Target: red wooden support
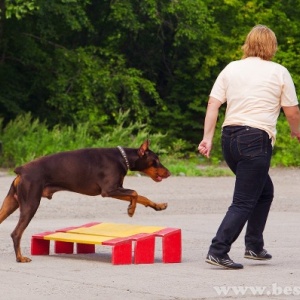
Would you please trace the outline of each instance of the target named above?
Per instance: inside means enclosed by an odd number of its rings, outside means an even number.
[[[134,256],[134,263],[137,264],[153,264],[154,262],[155,242],[155,236],[152,234],[139,234],[129,237],[131,238],[135,241]]]
[[[166,228],[156,232],[155,233],[156,236],[161,236],[162,238],[162,243],[163,259],[162,259],[164,263],[180,263],[182,258],[182,249],[181,234],[181,230],[176,228]]]
[[[37,234],[33,235],[31,239],[31,255],[49,255],[50,251],[50,241],[46,240],[44,240],[44,236],[48,235],[53,233],[53,231],[46,231],[48,232],[44,232]]]
[[[104,245],[108,245],[112,246],[112,264],[116,265],[127,264],[131,264],[132,262],[132,243],[130,239],[124,238],[117,238],[101,243]]]
[[[87,244],[77,243],[76,246],[76,253],[79,254],[88,254],[95,253],[95,245],[93,244]]]
[[[54,252],[57,254],[73,254],[74,250],[74,244],[75,243],[71,242],[55,241]]]

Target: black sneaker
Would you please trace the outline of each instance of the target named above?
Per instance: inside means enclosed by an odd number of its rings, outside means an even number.
[[[242,264],[234,263],[227,255],[227,258],[219,258],[211,254],[208,254],[205,261],[210,264],[222,267],[228,269],[242,269],[243,267],[243,265]]]
[[[266,250],[264,249],[261,251],[257,253],[249,249],[246,249],[244,257],[248,259],[259,260],[270,260],[272,257],[272,255],[268,254]]]

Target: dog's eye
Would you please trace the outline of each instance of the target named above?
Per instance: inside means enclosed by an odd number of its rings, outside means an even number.
[[[157,159],[155,160],[153,160],[152,164],[155,168],[156,167],[159,165],[159,160]]]

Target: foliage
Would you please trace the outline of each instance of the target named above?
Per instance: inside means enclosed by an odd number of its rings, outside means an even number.
[[[41,122],[37,119],[33,119],[29,112],[28,114],[19,116],[14,120],[9,122],[5,128],[1,128],[0,135],[0,139],[2,143],[2,153],[0,161],[1,165],[5,167],[12,167],[32,160],[37,157],[61,151],[62,149],[69,150],[84,147],[92,146],[92,140],[88,133],[88,124],[80,124],[75,128],[71,126],[56,126],[49,130],[45,123]]]
[[[229,168],[219,165],[210,165],[203,161],[199,155],[195,156],[195,155],[188,158],[177,159],[177,158],[171,155],[163,156],[162,161],[165,166],[167,166],[173,176],[186,176],[190,177],[201,176],[210,177],[227,176],[231,176],[233,175]]]
[[[289,126],[283,114],[281,114],[277,126],[277,138],[274,149],[273,153],[272,162],[272,166],[282,166],[286,167],[291,166],[300,166],[300,155],[299,157],[300,149],[300,145],[296,138],[293,139],[291,138]]]
[[[33,0],[28,1],[20,0],[15,0],[13,1],[6,1],[5,14],[6,18],[9,19],[13,17],[17,18],[15,19],[20,19],[23,17],[27,14],[29,14],[35,10],[39,9],[38,8],[37,2]]]
[[[124,122],[128,116],[129,111],[123,114],[120,113],[117,119],[118,123],[114,130],[96,139],[89,134],[89,123],[78,124],[76,128],[72,126],[56,126],[51,129],[48,128],[46,124],[37,119],[33,119],[30,113],[22,115],[11,121],[3,128],[3,123],[0,129],[0,140],[2,143],[2,154],[0,160],[1,167],[12,167],[23,164],[38,157],[62,151],[71,150],[89,147],[113,147],[120,145],[127,147],[139,147],[145,139],[150,138],[151,149],[161,154],[166,153],[160,144],[164,137],[161,133],[150,134],[146,126],[138,123],[132,123],[124,127]]]
[[[120,145],[126,147],[131,147],[135,148],[139,146],[148,138],[150,142],[150,148],[154,151],[159,154],[164,154],[168,152],[164,147],[164,140],[166,135],[158,132],[152,134],[146,124],[143,124],[139,122],[132,122],[128,123],[127,120],[129,116],[130,111],[126,111],[125,113],[119,112],[117,119],[116,118],[117,123],[112,132],[109,132],[102,135],[97,139],[94,139],[93,146],[96,147],[114,147]]]
[[[141,100],[140,95],[142,93],[150,98],[159,106],[160,99],[152,82],[142,77],[141,71],[133,68],[126,68],[124,58],[119,55],[114,55],[93,47],[87,48],[79,48],[75,51],[71,51],[64,49],[57,50],[55,75],[57,79],[49,84],[48,89],[51,94],[47,103],[54,107],[60,118],[60,123],[71,124],[76,123],[88,122],[92,127],[95,134],[100,135],[108,124],[116,124],[118,113],[117,107],[123,111],[126,111],[130,109],[131,117],[139,122],[145,122],[149,116],[149,112]]]
[[[46,128],[44,134],[51,134],[52,130],[72,127],[74,131],[88,123],[87,133],[91,139],[96,140],[120,127],[119,112],[129,114],[122,122],[122,129],[138,124],[145,124],[149,132],[163,136],[162,147],[166,151],[175,151],[181,159],[194,153],[201,137],[208,95],[216,77],[226,64],[241,57],[241,47],[248,31],[257,23],[269,25],[277,35],[279,47],[275,60],[288,68],[293,78],[299,95],[300,79],[299,52],[300,2],[291,0],[282,1],[272,0],[116,0],[50,0],[2,0],[0,4],[0,116],[3,120],[3,128],[24,114],[30,113],[34,121],[39,119],[39,125]],[[281,163],[285,165],[299,165],[296,154],[293,158],[283,147],[279,133],[273,163],[280,164],[280,156],[285,155]],[[219,143],[220,133],[219,122],[211,162],[217,165],[222,159]],[[133,137],[140,132],[135,127]]]

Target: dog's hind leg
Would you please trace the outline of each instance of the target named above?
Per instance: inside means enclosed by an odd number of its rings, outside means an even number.
[[[0,210],[0,224],[19,207],[19,204],[16,197],[16,187],[19,181],[19,177],[17,177],[12,183],[8,193],[4,200]]]
[[[23,233],[27,227],[31,220],[35,214],[39,206],[42,194],[42,188],[39,188],[37,184],[28,181],[26,182],[23,177],[21,182],[18,187],[17,192],[18,201],[20,206],[20,216],[17,225],[11,235],[13,241],[16,258],[16,262],[30,262],[31,259],[22,255],[20,246]]]

